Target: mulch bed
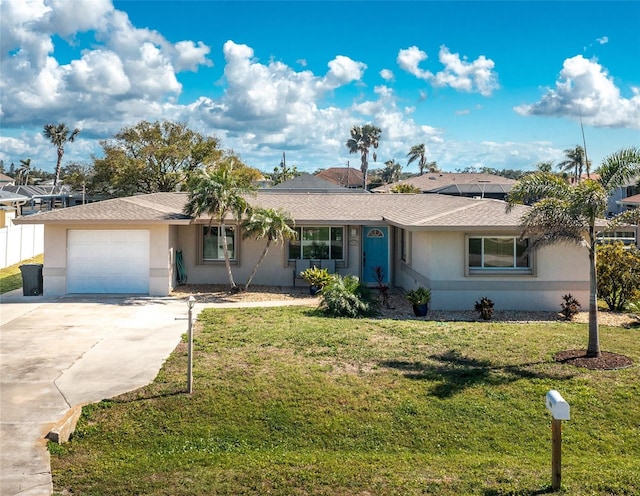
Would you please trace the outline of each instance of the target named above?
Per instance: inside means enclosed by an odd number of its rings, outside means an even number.
[[[603,351],[599,357],[587,357],[585,349],[578,349],[574,350],[568,350],[560,352],[555,355],[555,360],[558,362],[586,368],[594,370],[614,370],[627,368],[633,366],[633,361],[628,357],[624,355]]]

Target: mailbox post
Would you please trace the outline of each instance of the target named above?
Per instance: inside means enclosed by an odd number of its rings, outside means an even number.
[[[192,313],[196,300],[191,294],[187,300],[188,310],[188,360],[187,383],[187,390],[188,394],[191,394],[193,390],[193,322]]]
[[[546,407],[552,415],[552,490],[558,490],[561,486],[561,455],[562,433],[562,420],[570,420],[570,409],[569,405],[562,397],[558,391],[554,390],[550,390],[546,396]]]

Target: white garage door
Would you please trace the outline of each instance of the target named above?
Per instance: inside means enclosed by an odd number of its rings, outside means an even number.
[[[149,290],[149,265],[150,239],[149,230],[69,230],[68,234],[67,247],[67,293],[138,293],[147,294]]]

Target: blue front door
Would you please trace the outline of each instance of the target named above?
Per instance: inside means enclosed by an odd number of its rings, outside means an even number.
[[[362,281],[366,283],[373,283],[377,282],[376,271],[376,267],[380,267],[384,276],[382,282],[389,284],[389,262],[388,258],[389,248],[389,232],[388,227],[365,227],[363,229],[362,277]]]

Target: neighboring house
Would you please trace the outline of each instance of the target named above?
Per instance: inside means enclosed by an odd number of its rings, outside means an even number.
[[[0,189],[0,228],[7,227],[11,225],[13,219],[18,215],[18,211],[21,205],[24,205],[29,199],[28,197]]]
[[[352,274],[371,284],[375,284],[374,267],[382,267],[387,282],[393,287],[409,289],[422,285],[432,289],[432,309],[470,310],[480,297],[492,298],[498,310],[560,310],[561,296],[570,293],[586,306],[589,293],[588,255],[585,247],[564,245],[547,247],[533,254],[525,252],[527,240],[520,240],[519,217],[528,207],[518,206],[506,214],[504,202],[437,195],[314,193],[261,192],[248,199],[252,205],[286,210],[291,216],[300,237],[283,248],[272,247],[254,280],[254,284],[291,286],[296,258],[335,259],[336,271],[343,275]],[[221,244],[226,239],[232,255],[234,277],[239,284],[246,281],[264,246],[265,240],[243,239],[239,227],[231,223],[224,234],[214,225],[213,234],[207,235],[209,218],[191,218],[183,213],[187,193],[157,193],[109,200],[17,218],[17,224],[45,224],[44,291],[48,296],[76,293],[125,293],[167,295],[176,285],[176,252],[181,251],[189,284],[227,283]]]
[[[28,201],[21,206],[20,213],[23,215],[64,207],[73,206],[83,203],[83,194],[71,191],[69,187],[63,185],[57,192],[52,193],[53,187],[41,184],[35,185],[20,185],[8,184],[2,186],[0,190],[21,195],[27,197]]]
[[[363,175],[360,170],[348,167],[336,167],[325,169],[317,173],[316,176],[346,188],[359,189],[363,189]]]
[[[15,179],[3,173],[0,173],[0,187],[4,186],[5,185],[11,185],[15,184]]]
[[[450,173],[432,172],[375,188],[371,192],[378,193],[388,193],[397,184],[408,184],[420,189],[422,193],[450,195],[477,198],[488,198],[504,200],[516,181],[511,179],[496,175],[484,173]]]
[[[303,173],[293,178],[261,191],[263,192],[292,193],[363,193],[363,190],[351,189],[346,188],[328,180],[322,178],[318,175],[314,175],[306,173]]]

